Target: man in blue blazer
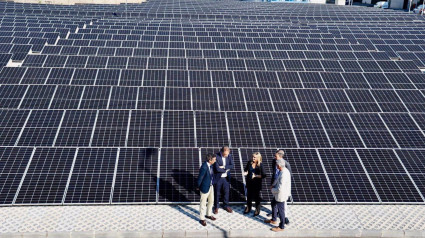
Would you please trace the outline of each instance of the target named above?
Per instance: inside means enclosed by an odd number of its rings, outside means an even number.
[[[234,165],[232,156],[230,153],[230,148],[227,146],[223,146],[220,151],[217,155],[217,160],[214,166],[214,214],[218,214],[219,202],[221,192],[223,192],[224,198],[223,204],[223,208],[229,213],[233,212],[229,205],[229,200],[230,186],[231,176],[230,172]]]
[[[197,181],[197,189],[199,189],[201,198],[200,201],[200,221],[199,221],[201,225],[206,226],[205,218],[207,218],[214,221],[216,218],[212,216],[212,209],[214,202],[214,190],[213,183],[214,179],[213,174],[214,174],[213,169],[213,165],[216,161],[216,155],[212,154],[207,154],[205,162],[201,166],[199,170],[199,175]],[[207,200],[208,202],[208,208],[207,205]]]

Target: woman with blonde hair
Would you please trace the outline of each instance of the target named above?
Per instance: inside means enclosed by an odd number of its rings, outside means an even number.
[[[252,159],[250,159],[246,165],[244,170],[244,174],[246,177],[247,201],[247,205],[245,209],[244,214],[250,213],[252,206],[252,201],[255,201],[255,205],[256,209],[254,215],[255,216],[259,215],[260,211],[261,203],[261,199],[260,194],[262,187],[262,181],[266,176],[265,170],[262,161],[262,155],[258,152],[252,153]]]

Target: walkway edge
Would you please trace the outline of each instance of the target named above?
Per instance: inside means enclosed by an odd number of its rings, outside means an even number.
[[[67,232],[48,232],[26,233],[0,233],[0,238],[64,238],[107,238],[111,237],[118,238],[164,238],[168,237],[179,238],[191,238],[195,237],[204,238],[210,237],[217,238],[239,238],[262,237],[296,237],[300,238],[333,237],[343,237],[347,238],[362,237],[374,238],[377,237],[388,237],[425,238],[425,231],[417,230],[333,230],[287,230],[282,232],[276,233],[269,230],[260,229],[258,230],[186,230],[140,231],[124,231],[120,232],[112,231],[97,231]]]

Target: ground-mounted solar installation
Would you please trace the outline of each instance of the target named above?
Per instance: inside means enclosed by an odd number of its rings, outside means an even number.
[[[423,204],[425,200],[425,40],[423,31],[424,17],[399,11],[353,6],[295,3],[250,2],[231,0],[151,0],[140,4],[101,5],[52,5],[0,2],[0,205],[140,204],[195,203],[199,201],[196,180],[199,168],[207,153],[218,153],[220,146],[229,145],[235,161],[231,179],[231,202],[243,203],[245,199],[245,181],[243,169],[254,152],[261,152],[268,177],[264,180],[262,197],[268,203],[273,197],[268,190],[275,150],[282,149],[292,166],[292,202],[302,204],[384,204],[388,203]]]

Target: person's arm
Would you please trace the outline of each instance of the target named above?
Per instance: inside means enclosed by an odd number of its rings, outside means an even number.
[[[229,160],[228,166],[226,166],[226,170],[230,170],[234,168],[234,165],[232,155],[231,157],[230,153],[227,159]]]
[[[214,166],[215,172],[221,173],[225,173],[227,171],[225,169],[221,168],[220,167],[218,164],[218,162],[214,163]]]
[[[249,168],[250,162],[251,161],[248,161],[244,169],[244,172],[247,172]]]
[[[262,180],[263,179],[267,177],[263,164],[262,163],[260,167],[261,175]]]
[[[204,169],[204,166],[200,166],[202,167],[200,168],[197,182],[197,188],[199,189],[202,182],[206,174],[206,171],[208,170]]]
[[[279,181],[277,181],[276,187],[272,188],[272,193],[275,194],[279,193],[279,192],[282,188],[284,177],[283,175],[280,175],[278,178]],[[282,170],[281,173],[283,172]]]
[[[291,176],[289,172],[289,171],[288,169],[285,173],[285,176],[283,182],[284,182],[283,186],[285,199],[287,200],[291,194]]]
[[[292,171],[290,163],[286,160],[285,161],[285,165],[289,172],[292,177]]]

